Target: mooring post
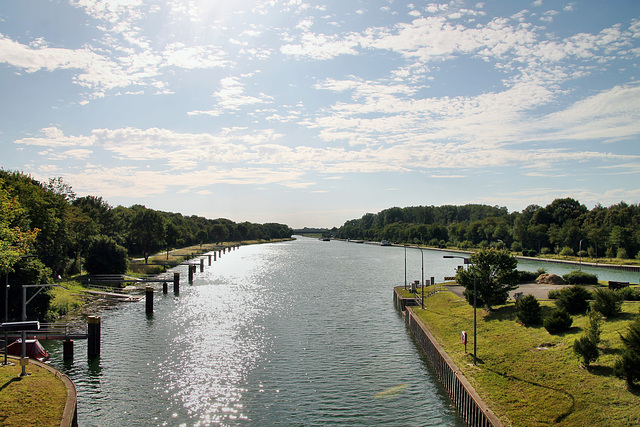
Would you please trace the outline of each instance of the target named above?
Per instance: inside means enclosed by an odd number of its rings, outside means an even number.
[[[146,314],[153,314],[153,300],[154,288],[150,286],[148,286],[147,285],[145,294],[146,306]]]
[[[193,281],[193,266],[194,265],[190,264],[188,266],[188,279],[189,283],[192,283]]]
[[[200,258],[200,271],[201,273],[204,272],[204,258]]]
[[[213,253],[214,261],[217,261],[217,252],[215,252]]]
[[[168,284],[165,280],[165,282],[163,282],[163,294],[167,294],[168,292]]]
[[[175,295],[178,295],[179,293],[180,272],[174,272],[173,289]]]
[[[63,342],[63,359],[66,360],[73,359],[74,353],[74,341],[69,339],[68,339]]]
[[[208,265],[211,266],[212,264],[212,255],[210,254],[208,254]]]
[[[88,357],[92,358],[96,357],[100,355],[100,341],[101,317],[97,316],[89,316],[87,320],[88,322],[88,342],[87,340]]]

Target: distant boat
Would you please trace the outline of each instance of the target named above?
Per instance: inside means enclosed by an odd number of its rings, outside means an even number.
[[[390,241],[382,240],[380,244],[382,246],[391,246],[391,243],[389,242]]]

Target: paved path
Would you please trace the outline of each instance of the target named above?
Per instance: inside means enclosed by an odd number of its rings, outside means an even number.
[[[521,292],[525,295],[530,294],[534,295],[538,300],[547,300],[547,295],[550,290],[558,290],[568,285],[555,285],[543,284],[530,283],[526,284],[521,284],[516,290],[510,291],[509,295],[512,300],[513,296],[516,292]],[[459,285],[447,285],[444,287],[458,296],[463,298],[464,287]],[[591,291],[592,291],[594,287],[588,286],[583,286]]]

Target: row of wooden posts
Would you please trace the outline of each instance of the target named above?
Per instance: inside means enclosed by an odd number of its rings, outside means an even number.
[[[101,318],[98,316],[89,316],[87,327],[87,352],[90,359],[100,356]],[[153,305],[154,287],[147,286],[145,292],[146,314],[149,315],[153,314]],[[205,254],[208,258],[208,265],[212,266],[212,257],[214,262],[220,256],[228,251],[237,249],[240,245],[225,247],[210,254]],[[74,340],[68,339],[63,342],[63,357],[68,360],[73,358],[74,350]],[[175,295],[179,295],[180,285],[180,272],[174,272],[173,281],[173,291]],[[188,277],[189,283],[192,283],[197,269],[197,264],[193,263],[188,263]],[[165,279],[162,284],[163,294],[168,294],[168,283]],[[200,257],[200,272],[204,272],[204,257]],[[147,280],[147,282],[157,282],[160,280]]]

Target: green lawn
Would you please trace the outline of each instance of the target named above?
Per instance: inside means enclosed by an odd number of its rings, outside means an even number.
[[[15,365],[9,366],[0,366],[0,425],[13,427],[48,426],[59,426],[61,421],[67,396],[67,391],[63,382],[52,373],[44,369],[31,364],[26,367],[28,376],[20,378],[21,368],[14,358]]]
[[[569,332],[552,336],[542,327],[525,327],[517,323],[513,303],[508,303],[490,313],[478,308],[478,366],[473,367],[473,307],[450,292],[440,292],[425,300],[425,310],[412,307],[492,409],[506,425],[522,426],[555,424],[580,426],[584,425],[613,426],[640,424],[640,393],[626,390],[624,381],[613,376],[614,362],[622,347],[619,333],[625,332],[629,323],[638,313],[640,303],[624,303],[621,317],[603,321],[599,358],[589,370],[582,368],[572,349],[573,341],[580,336],[586,323],[586,316],[574,316],[573,326]],[[468,354],[464,354],[464,347],[460,338],[462,329],[468,333]],[[541,301],[545,317],[554,308],[552,301]]]

